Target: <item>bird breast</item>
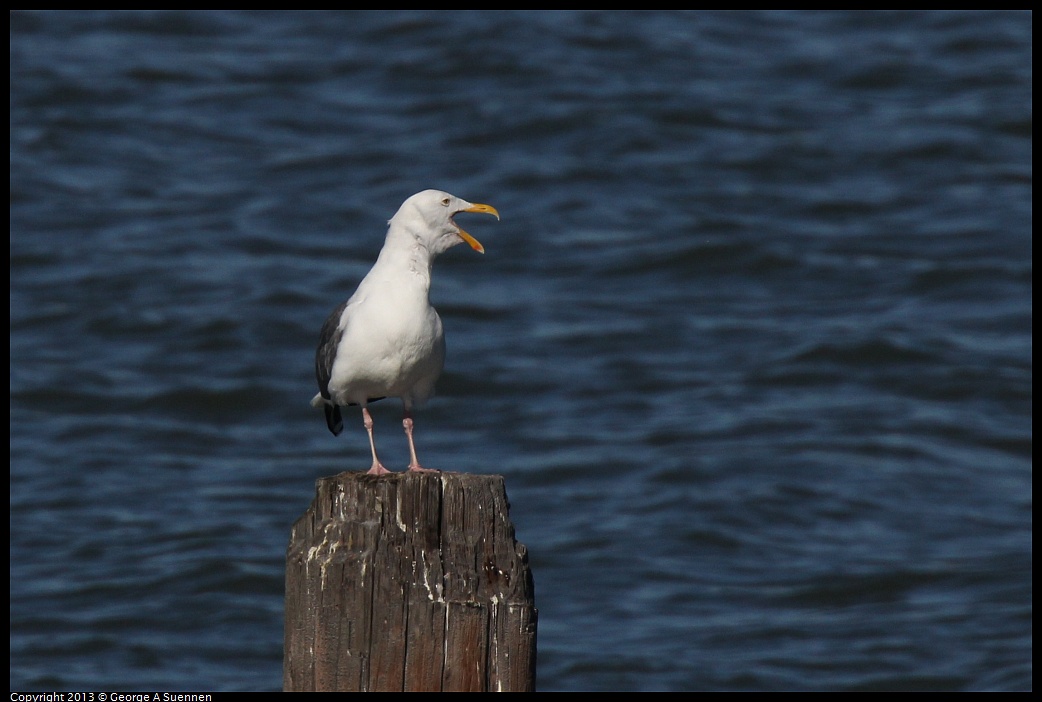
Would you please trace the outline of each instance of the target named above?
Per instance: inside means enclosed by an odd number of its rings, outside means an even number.
[[[416,296],[396,294],[392,291],[376,297],[369,295],[347,306],[342,319],[343,331],[329,387],[340,403],[361,403],[370,398],[385,396],[405,398],[409,402],[423,403],[433,392],[433,387],[444,365],[444,341],[441,319],[423,295],[423,305],[416,305]]]

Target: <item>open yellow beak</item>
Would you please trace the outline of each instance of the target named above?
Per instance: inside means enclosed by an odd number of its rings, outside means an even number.
[[[494,207],[484,204],[473,204],[462,212],[479,213],[484,213],[494,215],[499,221],[500,217],[498,212]],[[459,235],[471,248],[480,253],[484,254],[484,246],[472,236],[464,230],[459,229]]]

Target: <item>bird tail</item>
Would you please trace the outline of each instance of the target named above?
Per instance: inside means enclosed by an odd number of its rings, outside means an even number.
[[[336,436],[343,430],[343,423],[339,405],[330,405],[328,404],[324,407],[327,426],[333,435]]]
[[[330,400],[326,399],[319,393],[312,398],[310,404],[314,407],[323,407],[328,428],[335,437],[343,431],[343,422],[340,407]]]

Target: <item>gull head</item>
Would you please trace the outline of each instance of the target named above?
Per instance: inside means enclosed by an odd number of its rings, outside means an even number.
[[[399,227],[407,231],[434,256],[439,254],[460,243],[466,243],[477,252],[484,253],[484,248],[476,239],[457,225],[453,218],[460,213],[484,213],[493,215],[499,220],[499,213],[491,205],[471,203],[445,192],[436,190],[426,190],[409,197],[389,222],[391,233]]]

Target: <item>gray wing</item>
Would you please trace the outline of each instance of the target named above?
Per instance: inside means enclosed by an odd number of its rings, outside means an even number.
[[[326,320],[321,329],[319,343],[316,351],[315,366],[316,378],[321,396],[327,401],[331,400],[328,388],[339,343],[342,336],[339,329],[340,321],[348,302],[344,301]],[[338,435],[343,429],[343,423],[339,407],[334,403],[326,403],[324,409],[328,428],[334,435]]]

